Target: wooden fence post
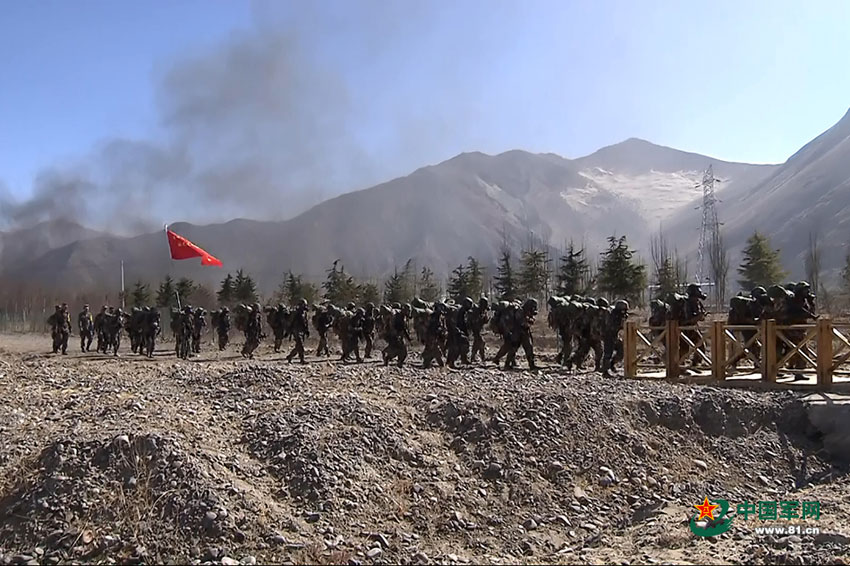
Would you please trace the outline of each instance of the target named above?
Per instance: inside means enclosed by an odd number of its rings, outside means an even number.
[[[726,376],[725,366],[726,354],[725,325],[724,321],[717,320],[712,322],[711,331],[711,352],[712,378],[716,380],[724,380]]]
[[[761,372],[763,381],[774,383],[777,377],[776,356],[776,321],[772,319],[762,321],[762,343],[763,341]]]
[[[677,379],[680,374],[679,354],[680,336],[679,325],[677,320],[667,320],[667,337],[666,375],[668,379]]]
[[[633,378],[637,377],[637,339],[638,325],[637,321],[630,321],[626,320],[624,331],[624,376],[628,378]]]
[[[832,375],[833,353],[833,334],[831,320],[827,317],[822,317],[817,320],[817,380],[818,386],[830,386],[833,382]]]

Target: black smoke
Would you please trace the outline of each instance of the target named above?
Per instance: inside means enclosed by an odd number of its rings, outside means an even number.
[[[352,131],[353,108],[344,81],[309,52],[292,29],[269,29],[259,25],[231,37],[223,44],[203,54],[174,62],[157,80],[156,94],[162,137],[150,140],[116,139],[103,141],[74,166],[47,168],[35,177],[31,198],[21,202],[10,197],[7,190],[0,195],[0,212],[6,228],[19,228],[54,219],[71,220],[87,226],[128,234],[156,228],[166,222],[181,221],[210,222],[242,217],[261,219],[286,219],[327,198],[353,188],[370,177],[371,159],[359,146]]]

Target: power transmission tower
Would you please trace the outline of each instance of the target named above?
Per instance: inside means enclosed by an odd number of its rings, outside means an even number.
[[[712,166],[710,165],[704,173],[702,182],[698,185],[702,187],[703,199],[701,207],[702,213],[702,221],[698,252],[698,281],[704,284],[706,274],[711,271],[708,249],[712,241],[719,241],[715,238],[719,235],[719,224],[715,205],[717,201],[714,190],[714,186],[717,181],[714,176]]]

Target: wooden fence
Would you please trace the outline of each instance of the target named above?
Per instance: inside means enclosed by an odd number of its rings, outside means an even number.
[[[723,321],[714,321],[696,326],[680,327],[677,321],[668,321],[664,327],[650,327],[631,320],[626,322],[624,332],[624,372],[626,377],[655,376],[675,379],[685,374],[706,376],[716,380],[725,380],[731,377],[743,376],[773,383],[790,376],[796,381],[813,381],[820,386],[829,386],[838,378],[850,378],[850,323],[839,323],[823,316],[812,324],[786,326],[777,324],[776,320],[766,320],[756,325],[730,325]]]

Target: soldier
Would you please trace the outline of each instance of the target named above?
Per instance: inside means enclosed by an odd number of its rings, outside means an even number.
[[[514,331],[513,326],[513,321],[519,307],[518,303],[512,302],[502,301],[497,304],[490,322],[491,330],[496,334],[502,338],[502,345],[492,361],[498,366],[502,357],[508,353],[512,345],[511,333]],[[515,368],[515,357],[512,360]],[[506,362],[506,370],[508,366]]]
[[[81,343],[81,351],[86,352],[90,351],[90,347],[94,336],[94,320],[88,304],[85,304],[82,311],[78,314],[78,328],[80,333]]]
[[[273,349],[275,353],[279,353],[282,345],[283,340],[286,336],[287,324],[287,320],[289,316],[289,312],[285,305],[279,303],[277,307],[266,307],[266,319],[268,324],[272,330],[274,338],[274,345]]]
[[[343,308],[334,308],[334,320],[333,327],[341,347],[341,356],[340,360],[344,361],[348,359],[349,323],[351,316],[354,314]]]
[[[120,307],[115,310],[114,314],[109,314],[106,321],[108,341],[108,345],[112,348],[113,355],[117,357],[121,341],[121,336],[125,326],[125,314]]]
[[[55,311],[48,319],[48,323],[51,327],[52,343],[52,348],[54,355],[61,350],[62,355],[67,355],[67,345],[71,330],[71,324],[70,317],[67,311],[67,305],[63,303],[63,306],[55,305]]]
[[[766,290],[762,287],[757,287],[751,292],[751,296],[746,296],[742,292],[730,299],[730,308],[727,317],[727,324],[731,326],[743,325],[754,326],[760,322],[760,313],[762,306],[758,300],[762,297],[766,297]],[[747,329],[734,332],[740,335],[741,344],[745,345],[756,335],[756,330]],[[746,348],[758,359],[760,356],[760,344],[756,341]],[[738,362],[747,355],[743,350],[729,362],[736,368]]]
[[[250,309],[245,324],[245,344],[242,350],[242,356],[253,360],[253,353],[259,345],[260,341],[264,336],[262,329],[261,307],[259,303],[255,303]]]
[[[364,350],[364,358],[371,358],[371,354],[373,349],[373,343],[375,328],[375,305],[370,302],[366,304],[362,327],[363,338],[365,343]]]
[[[603,341],[603,329],[609,310],[608,300],[604,298],[599,298],[593,303],[589,301],[580,305],[576,322],[576,334],[578,338],[578,348],[574,354],[572,362],[577,369],[582,369],[584,361],[591,349],[594,353],[594,371],[600,371],[604,352]]]
[[[203,331],[207,324],[206,317],[205,318],[206,313],[204,309],[199,306],[195,311],[193,319],[192,338],[192,352],[196,353],[200,353],[201,338]]]
[[[361,308],[357,308],[352,316],[349,318],[347,335],[348,341],[344,346],[344,350],[342,359],[348,359],[348,357],[353,351],[357,363],[362,363],[362,359],[360,355],[359,346],[359,342],[363,335],[363,328],[365,316],[365,309]]]
[[[454,309],[450,309],[446,317],[447,337],[447,356],[446,363],[450,368],[455,368],[455,363],[459,357],[463,365],[469,365],[469,359],[468,354],[470,346],[468,335],[468,327],[467,316],[474,303],[471,298],[465,297],[461,303],[461,307]]]
[[[512,321],[511,319],[512,328],[509,334],[510,338],[510,348],[506,354],[505,368],[515,367],[515,356],[520,346],[523,348],[528,364],[530,370],[534,370],[538,369],[534,360],[532,328],[536,315],[538,314],[538,304],[536,299],[530,298],[523,303],[521,310],[516,310]]]
[[[648,321],[650,328],[650,335],[653,342],[664,332],[670,311],[669,305],[661,299],[656,299],[650,302],[650,315]],[[657,355],[652,354],[651,360],[655,363],[665,363]],[[660,346],[666,353],[666,340]]]
[[[385,326],[385,331],[384,338],[387,344],[382,353],[383,357],[384,365],[388,366],[393,359],[396,359],[398,367],[402,367],[407,355],[407,349],[406,342],[411,340],[407,323],[412,309],[409,304],[404,304],[400,310],[394,311],[389,311],[390,315],[390,320],[389,324]]]
[[[819,316],[812,310],[814,296],[808,283],[804,281],[795,285],[793,293],[786,302],[783,324],[791,326],[808,324]],[[808,351],[807,347],[803,344],[798,351],[791,356],[789,364],[794,374],[794,380],[801,380],[806,377],[799,371],[805,368],[805,360],[799,351]],[[805,329],[792,329],[784,330],[786,336],[796,347],[804,341],[806,333]],[[810,357],[814,357],[809,351]]]
[[[571,360],[573,336],[575,329],[575,312],[570,310],[571,304],[569,297],[560,297],[552,295],[547,301],[547,322],[549,327],[557,332],[560,344],[559,350],[556,356],[556,363],[566,366],[568,370],[571,370],[572,358]]]
[[[156,339],[161,332],[161,315],[159,311],[145,306],[143,310],[144,319],[143,323],[142,342],[141,350],[148,358],[152,358],[156,345]]]
[[[706,317],[707,313],[703,303],[707,296],[701,289],[700,285],[692,283],[687,286],[687,298],[685,304],[684,316],[680,320],[680,325],[686,327],[696,327],[699,322],[703,321]],[[688,338],[697,347],[694,352],[691,363],[694,368],[699,362],[701,358],[698,352],[705,354],[705,348],[704,343],[701,343],[701,336],[698,329],[682,330],[683,336]],[[688,348],[687,343],[683,341],[682,348]]]
[[[101,352],[105,354],[107,349],[106,323],[108,312],[108,306],[104,305],[99,313],[94,317],[94,329],[97,339],[96,351],[100,353]]]
[[[302,298],[292,313],[290,333],[291,338],[295,341],[295,345],[287,357],[287,362],[291,363],[292,359],[297,355],[301,364],[306,364],[305,358],[304,339],[309,337],[309,327],[307,315],[308,307],[308,303],[306,299]]]
[[[423,369],[427,369],[431,366],[431,362],[436,360],[438,366],[443,367],[443,361],[439,345],[440,341],[444,339],[446,335],[446,328],[444,318],[445,306],[441,301],[434,304],[433,311],[429,318],[425,334],[425,346],[422,354],[423,362]]]
[[[334,325],[334,315],[336,310],[331,303],[325,306],[319,305],[314,305],[315,313],[313,319],[313,323],[319,337],[319,341],[316,355],[330,357],[330,354],[327,335]]]
[[[474,363],[478,357],[483,365],[486,361],[486,346],[482,334],[489,320],[489,300],[485,297],[481,297],[477,305],[472,308],[467,317],[469,329],[473,336],[471,351],[471,361]]]
[[[623,358],[623,342],[618,333],[623,329],[624,323],[628,316],[629,304],[624,300],[617,300],[613,308],[607,313],[605,325],[603,331],[604,351],[602,365],[602,373],[607,377],[612,377],[611,372]]]
[[[231,327],[231,322],[229,310],[227,306],[223,306],[220,310],[217,318],[215,322],[216,331],[217,331],[219,351],[223,351],[226,347],[229,341],[229,331]]]
[[[144,316],[141,308],[137,307],[132,307],[130,316],[127,325],[127,330],[130,340],[132,352],[142,354],[142,337]]]

